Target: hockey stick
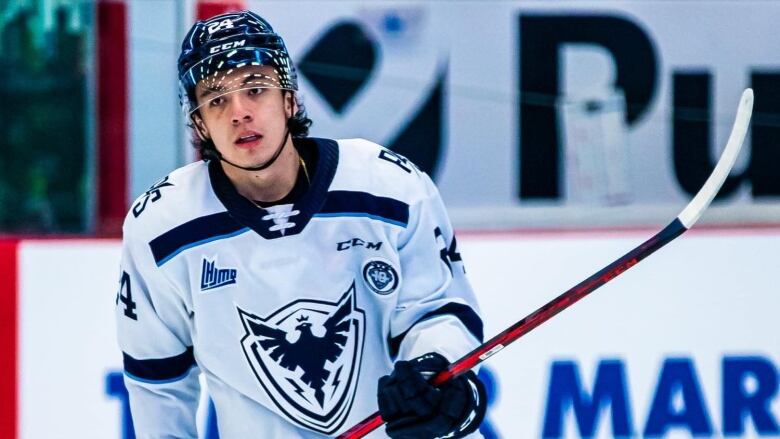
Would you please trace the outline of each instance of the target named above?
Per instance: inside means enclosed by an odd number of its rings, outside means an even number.
[[[751,118],[753,103],[753,91],[747,88],[742,94],[735,121],[726,146],[714,169],[700,190],[678,216],[667,226],[648,240],[599,271],[552,300],[521,320],[453,363],[445,370],[431,378],[431,384],[438,385],[469,370],[501,350],[508,345],[575,303],[598,288],[621,274],[692,227],[714,198],[733,166],[740,150]],[[378,411],[359,423],[337,438],[342,439],[359,439],[384,424]]]

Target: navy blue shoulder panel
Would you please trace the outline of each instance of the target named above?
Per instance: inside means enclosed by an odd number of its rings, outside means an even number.
[[[227,211],[197,218],[180,225],[153,239],[149,244],[156,263],[159,267],[185,249],[219,239],[231,237],[249,230],[246,226],[242,225],[233,219]]]
[[[484,341],[483,322],[479,316],[470,306],[458,303],[449,303],[441,307],[426,314],[419,319],[408,329],[398,336],[390,338],[388,342],[391,358],[396,357],[400,349],[400,345],[407,334],[416,324],[429,319],[443,315],[451,315],[459,319],[470,333],[481,343]]]
[[[183,353],[172,357],[157,359],[138,360],[123,352],[123,360],[125,373],[129,376],[137,381],[153,383],[162,383],[176,381],[185,377],[191,368],[195,365],[194,352],[193,347],[187,347]]]
[[[409,219],[409,205],[393,198],[377,196],[365,192],[349,191],[330,191],[323,206],[315,216],[322,217],[347,216],[364,216],[406,227]]]

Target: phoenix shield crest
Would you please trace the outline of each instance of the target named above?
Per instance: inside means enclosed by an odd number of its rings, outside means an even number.
[[[348,414],[353,402],[360,370],[365,330],[365,313],[356,306],[354,282],[337,302],[305,299],[297,300],[275,311],[266,317],[259,317],[237,307],[239,315],[246,333],[241,342],[245,355],[257,379],[270,398],[287,417],[302,426],[324,434],[332,434],[342,426]]]

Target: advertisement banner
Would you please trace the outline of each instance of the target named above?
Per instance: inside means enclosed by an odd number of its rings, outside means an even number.
[[[695,231],[641,263],[485,362],[479,374],[489,388],[490,410],[481,430],[486,438],[667,437],[776,437],[780,432],[778,321],[775,314],[780,305],[774,277],[780,270],[775,254],[780,242],[778,229]],[[22,241],[18,249],[18,422],[20,438],[132,438],[120,352],[116,342],[114,312],[119,281],[118,266],[120,243],[108,241]],[[607,234],[467,234],[458,237],[465,266],[479,299],[487,336],[491,337],[646,239],[653,232],[622,232]],[[200,419],[202,439],[218,438],[211,409],[204,402]]]
[[[771,38],[780,4],[772,2],[561,1],[409,2],[348,2],[306,3],[307,14],[294,13],[289,2],[249,2],[249,7],[266,16],[285,39],[298,65],[304,102],[314,121],[313,134],[336,137],[366,137],[404,154],[438,179],[445,197],[452,207],[527,206],[608,206],[682,203],[695,193],[709,173],[729,133],[740,94],[745,87],[755,88],[756,104],[752,135],[735,171],[719,197],[727,204],[747,204],[780,196],[780,178],[768,168],[780,158],[775,147],[780,131],[766,116],[780,111],[780,56]],[[602,169],[586,171],[600,187],[572,183],[572,168],[589,159],[598,161]]]

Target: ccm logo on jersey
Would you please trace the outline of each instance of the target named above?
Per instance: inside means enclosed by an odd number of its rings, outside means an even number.
[[[208,51],[212,54],[231,49],[239,48],[244,46],[247,40],[240,40],[238,41],[226,43],[212,48]]]
[[[353,239],[337,243],[337,251],[343,251],[353,247],[357,247],[364,246],[368,249],[379,250],[382,245],[382,241],[371,243],[358,238],[353,238]]]
[[[362,272],[364,280],[367,286],[374,292],[381,295],[388,295],[394,292],[397,288],[399,284],[399,277],[397,272],[388,261],[381,259],[371,259],[364,264]]]

